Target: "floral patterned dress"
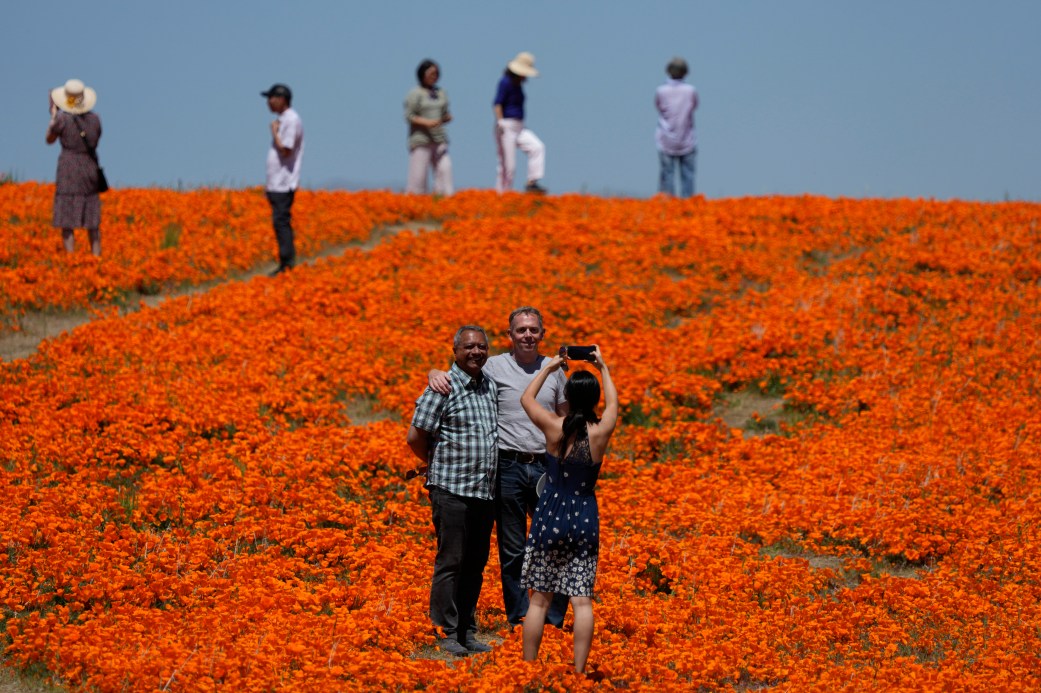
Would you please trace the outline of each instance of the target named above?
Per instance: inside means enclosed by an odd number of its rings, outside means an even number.
[[[526,545],[520,585],[526,588],[574,596],[592,597],[597,570],[599,547],[599,519],[597,502],[594,490],[602,463],[592,463],[588,435],[582,435],[563,460],[547,454],[547,483],[535,509]]]

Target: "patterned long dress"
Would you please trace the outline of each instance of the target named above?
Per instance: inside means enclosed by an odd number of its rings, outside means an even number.
[[[587,434],[578,439],[563,460],[547,454],[547,483],[535,509],[526,545],[520,585],[537,591],[591,597],[597,573],[599,546],[599,519],[595,487],[602,464],[592,462]]]
[[[95,229],[100,227],[100,199],[97,192],[98,180],[98,166],[88,152],[87,143],[96,148],[101,136],[101,120],[94,112],[74,116],[59,110],[49,131],[57,136],[62,149],[58,159],[56,178],[56,188],[53,212],[53,226],[63,228],[80,228]],[[85,133],[85,141],[80,132]]]

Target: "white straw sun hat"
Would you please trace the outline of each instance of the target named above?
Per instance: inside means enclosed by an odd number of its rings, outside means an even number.
[[[97,97],[95,90],[85,86],[83,82],[77,79],[70,79],[62,86],[54,88],[51,92],[51,98],[60,110],[74,115],[87,113],[92,110],[96,103]]]
[[[539,73],[534,66],[535,59],[534,55],[528,52],[520,52],[507,66],[511,73],[524,77],[537,77]]]

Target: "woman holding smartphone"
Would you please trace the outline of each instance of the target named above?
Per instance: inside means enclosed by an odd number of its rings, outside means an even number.
[[[547,482],[535,510],[526,546],[521,585],[533,590],[523,626],[523,648],[525,661],[537,659],[547,611],[554,593],[569,595],[574,613],[574,663],[576,673],[584,672],[594,629],[592,599],[598,563],[599,521],[595,487],[606,449],[618,418],[618,395],[599,348],[594,347],[593,360],[602,377],[605,406],[601,416],[597,417],[595,410],[600,398],[600,384],[595,376],[587,371],[578,371],[569,379],[564,391],[568,407],[567,416],[560,416],[539,405],[535,398],[550,374],[563,366],[565,359],[558,354],[539,373],[522,395],[521,403],[526,413],[546,437],[547,461]]]

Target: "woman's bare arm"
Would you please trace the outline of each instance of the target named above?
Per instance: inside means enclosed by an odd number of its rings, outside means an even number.
[[[601,417],[600,425],[604,427],[608,434],[614,429],[617,422],[619,407],[618,393],[612,379],[608,368],[597,345],[594,352],[596,360],[596,365],[600,372],[605,401],[605,407]]]
[[[550,374],[560,368],[563,360],[559,355],[553,357],[547,366],[540,371],[525,390],[521,397],[521,404],[531,421],[547,436],[547,443],[559,438],[561,434],[561,425],[562,417],[555,413],[548,410],[537,402],[536,397],[538,393]]]

